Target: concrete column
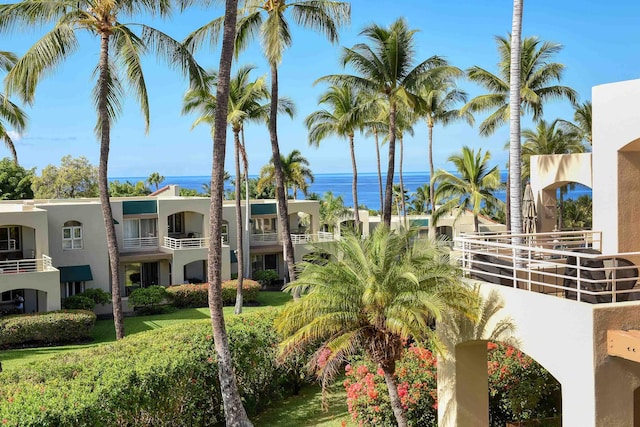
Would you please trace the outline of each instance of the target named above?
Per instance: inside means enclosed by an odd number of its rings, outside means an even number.
[[[472,341],[461,344],[449,349],[449,353],[445,357],[438,359],[438,427],[483,427],[489,425],[488,404],[488,378],[486,341]]]

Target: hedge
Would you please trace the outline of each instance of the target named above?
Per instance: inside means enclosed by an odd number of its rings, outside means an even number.
[[[188,425],[213,426],[223,422],[223,411],[218,380],[216,358],[209,320],[201,320],[129,336],[115,343],[90,349],[62,354],[50,359],[0,373],[0,422],[4,426],[57,426],[98,425],[137,426],[142,425],[165,426]],[[251,415],[282,396],[286,385],[286,373],[275,364],[278,339],[272,325],[277,310],[263,310],[259,312],[234,317],[227,322],[228,335],[239,386],[244,404]]]
[[[208,304],[208,284],[190,284],[169,286],[166,290],[173,305],[179,308],[185,308],[206,307]],[[261,287],[259,283],[253,280],[243,279],[243,303],[252,303],[257,302],[257,298]],[[235,304],[237,288],[237,280],[222,281],[222,297],[224,305],[231,305]]]
[[[0,318],[0,348],[10,348],[21,347],[25,345],[48,345],[78,342],[90,339],[92,330],[96,320],[96,315],[92,312],[84,310],[69,310],[44,313],[10,316]]]

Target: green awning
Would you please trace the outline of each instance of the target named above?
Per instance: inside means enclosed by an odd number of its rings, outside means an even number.
[[[149,214],[157,214],[157,204],[156,200],[140,200],[136,201],[123,201],[123,215]]]
[[[429,219],[415,219],[410,221],[410,225],[413,227],[428,227],[429,225]]]
[[[77,266],[58,267],[60,274],[60,282],[63,283],[68,282],[91,281],[93,280],[90,265],[81,265]]]
[[[255,203],[251,205],[251,216],[258,215],[275,215],[277,212],[276,203]]]

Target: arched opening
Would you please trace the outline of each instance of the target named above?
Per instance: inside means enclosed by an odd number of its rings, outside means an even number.
[[[184,278],[185,282],[190,283],[206,283],[207,273],[207,260],[198,260],[187,264],[183,268]]]
[[[538,227],[539,232],[547,232],[557,230],[564,230],[566,231],[575,230],[592,229],[592,223],[593,214],[592,205],[592,189],[581,183],[573,181],[557,181],[543,188],[540,195],[542,209],[537,213],[539,222]]]
[[[47,311],[47,292],[41,290],[28,288],[24,288],[22,289],[14,289],[6,291],[0,293],[0,317],[6,315],[42,312]]]

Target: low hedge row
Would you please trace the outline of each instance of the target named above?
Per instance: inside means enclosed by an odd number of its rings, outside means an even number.
[[[173,305],[179,308],[187,308],[206,307],[208,304],[208,284],[188,284],[171,286],[166,289],[169,297]],[[260,289],[261,285],[253,280],[243,279],[243,303],[250,303],[256,302]],[[237,279],[222,281],[222,297],[224,305],[231,305],[235,304],[237,288]]]
[[[209,319],[133,335],[113,344],[62,354],[51,359],[0,373],[0,422],[2,426],[64,426],[93,425],[138,426],[142,425],[165,426],[187,425],[214,426],[224,421],[217,370],[216,357]],[[251,415],[280,397],[287,387],[287,372],[275,364],[278,339],[273,327],[276,310],[265,310],[235,317],[226,323],[236,374],[244,405]]]
[[[31,344],[44,345],[60,344],[84,341],[89,339],[96,320],[96,315],[92,312],[84,310],[72,310],[11,316],[0,318],[0,348],[13,348]]]

